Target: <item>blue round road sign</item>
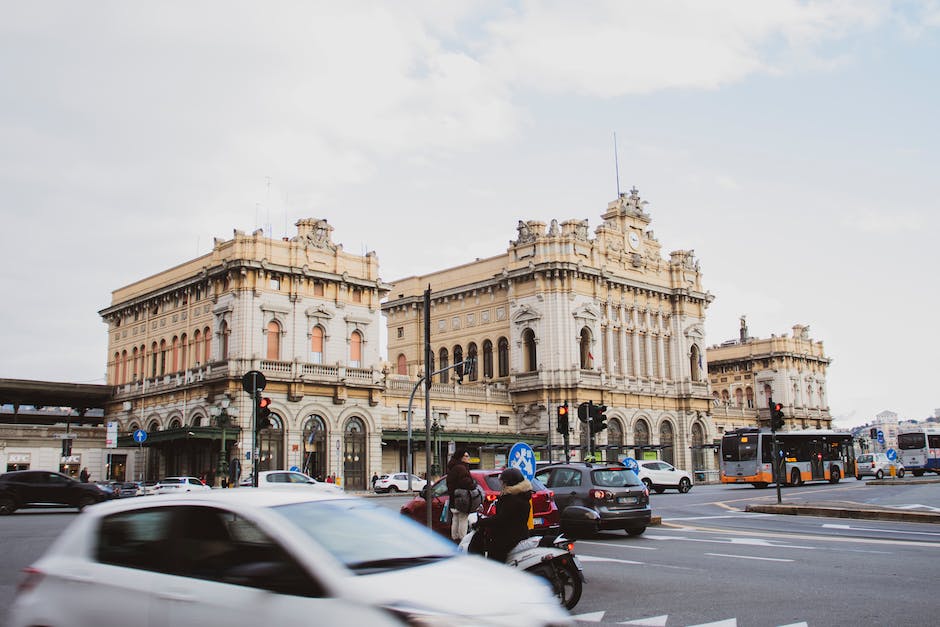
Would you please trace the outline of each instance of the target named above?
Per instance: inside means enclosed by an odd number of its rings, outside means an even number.
[[[633,471],[638,474],[639,470],[639,467],[637,462],[634,458],[630,457],[623,458],[621,462],[625,467]]]
[[[886,452],[886,454],[887,458],[891,461],[896,461],[898,456],[896,451],[892,448],[889,448]]]
[[[878,430],[877,433],[877,440],[878,442],[883,444],[885,440],[884,437],[884,433],[882,430]]]
[[[511,449],[509,455],[508,466],[514,468],[518,468],[528,481],[533,478],[536,467],[536,462],[533,449],[527,444],[523,442],[518,442]]]
[[[289,471],[294,472],[299,472],[300,470],[300,468],[298,466],[294,465],[289,468]]]
[[[134,432],[133,437],[134,441],[138,443],[142,443],[146,440],[148,436],[147,432],[141,429],[139,429]]]

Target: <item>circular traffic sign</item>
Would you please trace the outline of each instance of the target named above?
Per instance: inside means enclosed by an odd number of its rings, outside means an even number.
[[[252,370],[243,375],[242,382],[244,391],[250,394],[264,389],[266,385],[266,377],[259,371]]]
[[[890,449],[887,449],[886,454],[887,458],[891,461],[896,461],[898,456],[896,451],[892,448],[888,448]]]
[[[639,470],[639,466],[637,461],[631,457],[626,457],[620,461],[625,467],[633,471],[638,474]]]
[[[138,443],[142,443],[146,440],[148,436],[147,432],[141,429],[139,429],[134,432],[133,437],[134,441]]]
[[[508,466],[514,468],[518,468],[528,481],[533,479],[536,466],[534,451],[529,445],[523,442],[518,442],[510,449]]]

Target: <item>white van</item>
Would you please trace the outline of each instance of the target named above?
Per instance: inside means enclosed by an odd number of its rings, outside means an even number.
[[[877,479],[881,479],[886,475],[891,475],[891,468],[894,467],[895,475],[900,478],[904,476],[905,472],[904,466],[898,461],[891,462],[885,453],[881,453],[860,454],[856,460],[856,479],[859,480],[864,476],[872,476]]]

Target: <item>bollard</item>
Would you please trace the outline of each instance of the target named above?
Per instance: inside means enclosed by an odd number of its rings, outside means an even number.
[[[889,473],[891,478],[894,478],[896,475],[896,466],[892,464],[889,469]]]

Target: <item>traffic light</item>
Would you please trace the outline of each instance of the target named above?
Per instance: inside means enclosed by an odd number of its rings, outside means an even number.
[[[273,426],[270,417],[271,412],[270,407],[271,403],[271,399],[267,397],[260,397],[259,395],[257,405],[256,430],[259,431]]]
[[[872,427],[870,430],[870,438],[873,440],[877,440],[877,427]]]
[[[785,424],[785,422],[782,403],[777,402],[772,405],[771,410],[771,430],[775,432],[783,428]]]
[[[582,423],[586,423],[590,420],[591,416],[591,412],[590,410],[591,406],[591,402],[582,402],[578,407],[578,418]]]
[[[608,406],[602,405],[591,405],[591,433],[596,434],[608,428],[606,423],[607,417],[605,414]]]
[[[566,403],[557,407],[557,424],[556,431],[560,434],[564,435],[568,433],[569,428],[568,415],[568,403]]]
[[[61,445],[62,446],[61,455],[63,457],[67,457],[71,456],[72,452],[72,441],[69,437],[62,440]]]

